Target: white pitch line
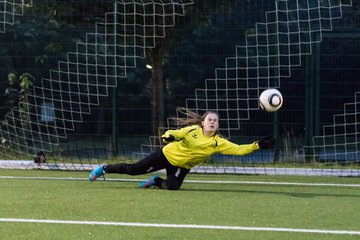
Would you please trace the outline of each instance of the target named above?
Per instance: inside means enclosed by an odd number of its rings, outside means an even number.
[[[237,181],[217,180],[186,180],[183,182],[192,183],[200,183],[223,184],[235,184],[254,185],[258,184],[259,185],[282,185],[305,186],[324,186],[345,187],[360,187],[360,184],[356,184],[326,183],[315,183],[293,182],[276,182],[254,181]],[[0,179],[20,179],[43,180],[70,180],[89,181],[88,178],[79,178],[65,177],[67,178],[61,177],[32,177],[12,176],[0,176]],[[132,182],[137,182],[145,180],[143,179],[133,179],[111,178],[107,178],[106,181]],[[104,181],[104,178],[100,178],[96,181]]]
[[[206,225],[184,224],[172,224],[150,223],[122,222],[110,222],[88,221],[60,220],[29,219],[5,218],[0,218],[0,222],[26,223],[56,224],[79,225],[92,225],[115,226],[142,227],[165,228],[176,228],[199,229],[209,229],[228,230],[251,231],[259,231],[282,232],[310,233],[328,234],[347,235],[360,235],[360,231],[335,230],[315,229],[308,229],[286,228],[260,227],[229,226],[213,225]]]
[[[326,186],[353,187],[360,187],[360,184],[346,184],[326,183],[313,183],[293,182],[274,182],[254,181],[223,181],[203,180],[199,180],[201,181],[193,180],[188,180],[184,182],[192,182],[197,183],[195,182],[208,183],[212,183],[231,184],[251,184],[270,185],[286,185],[305,186]]]

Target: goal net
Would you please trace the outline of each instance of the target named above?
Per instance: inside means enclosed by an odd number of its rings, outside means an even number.
[[[218,112],[221,117],[221,133],[227,137],[236,136],[244,121],[251,121],[252,111],[259,111],[258,97],[263,90],[269,88],[280,88],[282,82],[292,77],[292,69],[303,65],[304,56],[313,54],[314,45],[323,41],[323,34],[333,30],[337,20],[343,18],[343,9],[352,6],[352,1],[282,1],[275,1],[275,9],[265,13],[265,21],[257,23],[245,37],[245,44],[237,47],[234,56],[226,58],[224,67],[215,69],[214,78],[205,80],[205,87],[195,90],[194,97],[186,99],[185,108],[201,114],[209,110]],[[246,157],[224,157],[218,156],[210,161],[211,163],[193,169],[194,172],[218,173],[253,174],[324,175],[359,176],[360,172],[357,168],[359,156],[359,112],[355,99],[355,103],[344,104],[344,113],[335,115],[333,124],[324,126],[322,136],[313,137],[312,145],[294,151],[286,152],[286,145],[278,152],[279,156],[274,156],[274,151],[265,151]],[[169,118],[166,127],[159,129],[159,136],[150,137],[150,145],[143,145],[143,154],[161,147],[161,134],[169,128],[177,128]],[[186,117],[180,108],[176,113],[175,117]]]
[[[14,25],[16,16],[20,16],[24,14],[25,8],[33,6],[32,5],[32,0],[11,0],[13,1],[6,0],[2,0],[4,1],[0,1],[0,33],[4,33],[6,30],[6,26],[9,25]]]
[[[81,162],[76,165],[71,160],[68,164],[62,155],[61,141],[68,138],[68,133],[74,130],[77,124],[83,122],[84,116],[92,112],[92,107],[99,105],[102,97],[107,97],[111,88],[116,87],[119,82],[128,77],[128,72],[136,68],[138,59],[145,59],[145,49],[154,48],[157,39],[165,37],[167,28],[173,27],[177,16],[183,16],[185,7],[194,3],[190,0],[173,1],[169,0],[163,1],[152,1],[148,0],[140,1],[134,0],[130,1],[115,1],[113,5],[113,11],[105,13],[104,22],[96,22],[94,32],[87,33],[84,40],[76,42],[76,51],[68,52],[65,61],[58,61],[57,68],[49,71],[49,76],[41,79],[41,83],[35,86],[25,95],[20,94],[21,101],[7,112],[1,126],[0,135],[1,143],[0,147],[2,155],[8,158],[17,159],[28,158],[40,150],[51,154],[55,162],[52,166],[48,165],[44,167],[68,169],[78,169],[91,168],[91,163],[86,164]],[[33,164],[26,161],[3,161],[3,167],[33,167]],[[12,3],[16,9],[19,5],[23,6],[23,1],[22,4]]]
[[[64,143],[69,136],[93,111],[111,93],[112,89],[117,88],[137,70],[146,57],[146,50],[154,48],[157,40],[165,38],[168,30],[175,27],[177,18],[186,15],[186,8],[197,4],[190,0],[136,0],[126,1],[114,1],[111,12],[104,13],[103,20],[96,22],[93,31],[88,33],[76,43],[75,50],[67,52],[65,59],[57,61],[57,65],[48,72],[48,76],[44,77],[6,114],[0,129],[0,148],[2,156],[13,160],[5,160],[0,163],[0,167],[19,168],[85,169],[91,169],[109,156],[104,155],[101,160],[84,157],[80,151],[77,158],[68,158],[81,142],[69,142],[64,153]],[[232,138],[239,134],[244,122],[252,121],[259,111],[258,98],[261,91],[268,88],[279,88],[294,75],[293,70],[303,66],[305,57],[312,55],[315,44],[323,42],[325,33],[333,31],[336,23],[342,19],[352,5],[352,0],[274,0],[272,10],[265,11],[262,17],[246,33],[242,44],[237,44],[231,56],[225,58],[224,66],[215,68],[214,77],[205,79],[201,87],[195,89],[193,96],[185,99],[182,107],[201,113],[210,110],[219,112],[221,119],[220,131],[225,137]],[[321,135],[313,137],[311,146],[304,145],[298,150],[285,153],[287,145],[282,144],[280,149],[268,151],[259,151],[246,157],[214,156],[204,165],[194,168],[193,172],[249,174],[289,174],[358,176],[359,142],[359,93],[355,93],[353,101],[344,104],[343,113],[335,114],[333,122],[323,126]],[[3,32],[6,25],[14,25],[14,16],[23,14],[24,8],[36,4],[29,1],[3,1]],[[149,137],[149,144],[142,144],[140,153],[135,153],[134,158],[142,157],[162,146],[160,137],[165,130],[177,128],[169,117],[164,127],[159,128],[158,135]],[[16,161],[20,159],[28,159],[40,149],[51,156],[51,162],[41,165],[35,164],[31,161]],[[175,117],[183,117],[180,109],[174,113]]]

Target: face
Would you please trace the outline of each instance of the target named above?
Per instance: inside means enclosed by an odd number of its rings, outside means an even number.
[[[219,118],[217,114],[215,113],[210,113],[206,115],[206,116],[202,122],[203,131],[205,135],[210,136],[214,135],[214,134],[217,130],[219,126]]]

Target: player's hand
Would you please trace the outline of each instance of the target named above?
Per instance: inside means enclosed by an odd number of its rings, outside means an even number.
[[[267,136],[258,141],[258,145],[260,148],[261,149],[268,149],[272,147],[276,144],[276,139],[272,136]]]
[[[163,142],[168,143],[175,141],[175,137],[171,134],[168,134],[166,133],[162,135],[162,138]]]

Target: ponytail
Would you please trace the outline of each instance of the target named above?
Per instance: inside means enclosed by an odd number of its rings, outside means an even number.
[[[206,111],[203,115],[199,115],[199,114],[192,111],[186,108],[181,107],[177,107],[177,112],[183,115],[185,115],[185,117],[174,117],[173,120],[175,123],[181,127],[183,127],[193,125],[200,125],[198,126],[202,127],[202,122],[206,117],[208,114],[212,113],[217,115],[220,120],[220,117],[218,113],[211,111]]]

